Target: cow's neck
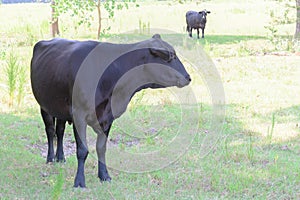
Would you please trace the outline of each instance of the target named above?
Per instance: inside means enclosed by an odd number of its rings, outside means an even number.
[[[125,48],[133,50],[120,56],[112,63],[111,63],[104,73],[98,85],[98,94],[95,95],[100,99],[95,99],[97,116],[98,120],[100,124],[110,124],[115,119],[122,115],[125,111],[131,99],[137,91],[153,86],[152,82],[148,78],[143,69],[144,65],[148,58],[146,58],[147,54],[149,57],[149,49],[145,48],[136,50],[132,45],[121,45],[121,49]],[[103,96],[104,92],[106,94]]]

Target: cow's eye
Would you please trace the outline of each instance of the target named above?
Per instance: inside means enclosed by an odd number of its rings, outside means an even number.
[[[173,61],[171,60],[176,59],[176,53],[174,52],[169,52],[169,58],[168,62]]]

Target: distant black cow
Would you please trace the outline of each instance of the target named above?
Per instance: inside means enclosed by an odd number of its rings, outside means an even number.
[[[197,37],[199,40],[199,28],[202,29],[202,38],[204,38],[204,31],[206,24],[207,21],[206,16],[211,12],[209,11],[204,10],[199,12],[193,11],[189,11],[186,13],[186,17],[187,29],[185,29],[189,32],[189,36],[192,37],[192,29],[197,29]]]
[[[55,131],[58,136],[58,144],[56,156],[56,161],[64,161],[63,148],[62,140],[66,121],[73,124],[73,129],[76,142],[78,166],[74,183],[74,187],[85,187],[84,165],[88,154],[86,138],[86,131],[87,125],[91,126],[98,135],[97,137],[96,148],[98,156],[98,176],[101,181],[110,181],[111,179],[108,173],[105,160],[106,144],[112,122],[124,112],[131,98],[137,91],[147,88],[161,88],[173,86],[183,87],[189,84],[191,80],[183,65],[177,56],[173,47],[161,39],[160,35],[156,34],[151,39],[132,44],[122,44],[102,43],[94,41],[77,41],[62,39],[55,39],[47,41],[40,41],[34,46],[33,55],[31,62],[31,81],[33,93],[40,106],[43,119],[45,124],[48,141],[48,150],[47,162],[54,162],[53,141],[53,135]],[[55,118],[56,120],[56,131],[55,128]]]

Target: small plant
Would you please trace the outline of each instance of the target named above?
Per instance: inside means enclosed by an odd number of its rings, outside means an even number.
[[[6,52],[5,49],[1,49],[0,52],[0,59],[3,60],[4,60],[6,56]]]
[[[276,47],[278,36],[278,29],[277,27],[278,23],[275,17],[273,9],[271,12],[270,10],[270,14],[271,22],[270,21],[269,25],[265,26],[265,28],[269,33],[268,37],[271,42],[271,43],[275,45],[275,50],[276,48]]]
[[[7,81],[8,94],[9,100],[9,107],[11,107],[14,105],[14,101],[16,100],[18,105],[20,105],[23,98],[25,94],[26,74],[26,68],[21,66],[18,60],[18,56],[13,53],[13,51],[12,50],[9,54],[6,64],[5,73]]]
[[[20,105],[22,100],[25,94],[25,90],[26,78],[26,68],[24,67],[20,67],[19,69],[18,78],[17,76],[18,85],[17,102],[20,107]]]
[[[272,128],[268,127],[267,137],[267,141],[269,145],[272,143],[273,134],[274,130],[275,122],[275,115],[273,112],[272,117],[272,122],[271,127]]]
[[[242,56],[247,56],[251,55],[251,51],[248,47],[246,42],[242,41],[241,41],[239,45],[239,47],[237,51],[237,56],[241,57]]]
[[[139,34],[150,34],[150,22],[146,23],[142,22],[141,18],[140,20],[139,18]]]
[[[131,99],[130,106],[129,110],[134,113],[135,113],[140,106],[142,101],[145,94],[145,91],[143,90],[141,91],[134,95],[135,96]]]
[[[61,168],[57,177],[57,179],[54,185],[53,191],[52,196],[53,194],[52,198],[53,200],[57,200],[60,199],[61,194],[63,189],[64,180],[63,173],[63,169]]]
[[[32,45],[38,40],[33,30],[34,30],[34,27],[33,27],[28,24],[27,24],[25,28],[26,30],[26,35],[25,37],[27,46],[28,45]]]
[[[204,48],[205,52],[210,52],[214,49],[213,48],[211,44],[208,40],[205,39],[205,41]]]
[[[229,160],[230,156],[229,150],[228,147],[229,146],[228,141],[228,136],[226,136],[224,142],[224,151],[226,160]]]
[[[16,56],[11,52],[7,61],[7,65],[5,69],[5,71],[7,78],[7,82],[9,98],[9,106],[12,107],[13,105],[13,101],[14,99],[17,86],[17,78],[19,71],[19,65],[17,56]]]
[[[252,164],[254,156],[253,141],[252,135],[250,132],[249,139],[249,140],[247,152],[247,157],[248,159]]]

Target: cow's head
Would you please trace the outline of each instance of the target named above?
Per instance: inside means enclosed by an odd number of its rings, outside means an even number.
[[[160,34],[155,34],[149,41],[149,51],[150,55],[148,57],[146,66],[145,70],[152,76],[155,83],[161,86],[166,87],[175,86],[179,87],[183,87],[189,84],[191,80],[190,76],[177,56],[175,51],[173,47],[169,44],[161,39]],[[156,87],[153,84],[152,87]]]
[[[211,12],[204,9],[205,10],[203,10],[199,12],[201,19],[203,22],[204,24],[206,22],[206,18],[207,14],[211,13]]]
[[[208,16],[206,15],[210,13],[211,13],[211,12],[204,9],[205,10],[203,10],[198,13],[204,17]]]

